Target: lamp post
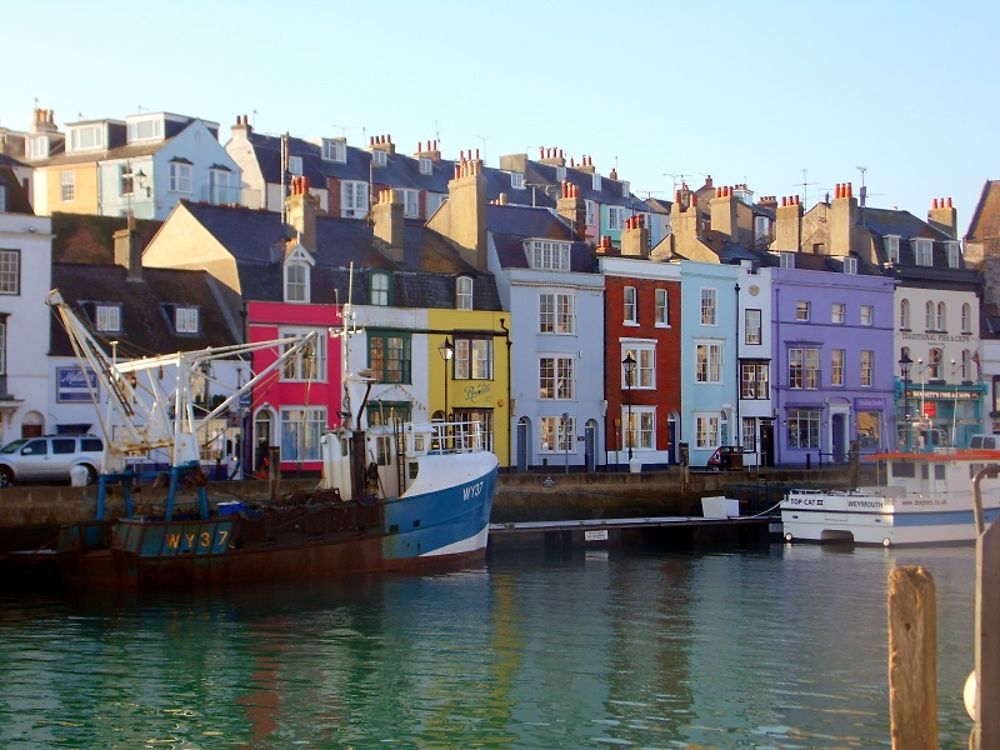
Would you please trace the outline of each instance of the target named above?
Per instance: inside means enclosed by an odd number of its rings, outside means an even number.
[[[454,354],[455,348],[450,339],[446,336],[443,342],[438,348],[439,353],[443,361],[444,400],[444,412],[445,422],[448,422],[448,365]]]
[[[622,363],[624,368],[627,391],[627,422],[625,432],[628,442],[628,459],[630,467],[633,458],[632,419],[632,399],[631,394],[633,374],[636,366],[636,361],[631,351],[629,351]]]
[[[901,377],[903,388],[903,415],[905,434],[904,441],[904,445],[907,452],[911,449],[911,438],[908,409],[908,389],[910,382],[910,372],[913,362],[905,348],[898,362],[900,369]]]

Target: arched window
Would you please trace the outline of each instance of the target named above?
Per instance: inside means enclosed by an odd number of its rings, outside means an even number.
[[[928,378],[932,380],[941,378],[941,374],[942,350],[939,348],[931,348],[929,351]]]
[[[309,285],[310,270],[308,265],[304,263],[287,263],[284,270],[285,276],[285,302],[297,302],[308,303],[310,300]]]
[[[373,271],[370,277],[371,305],[387,306],[390,305],[389,273],[382,271]]]
[[[927,331],[931,331],[935,330],[935,304],[931,301],[927,301],[925,308],[925,328]]]
[[[971,354],[970,350],[966,349],[962,351],[961,364],[961,377],[962,381],[971,381]]]
[[[972,332],[971,327],[971,307],[969,303],[963,303],[961,310],[961,329],[963,334],[969,334]]]
[[[902,299],[900,303],[900,328],[904,330],[910,330],[910,305],[908,299]]]
[[[456,301],[455,308],[461,310],[473,310],[473,279],[468,276],[459,276],[456,280]]]
[[[946,306],[944,302],[940,302],[937,304],[936,325],[936,330],[941,331],[946,331]]]

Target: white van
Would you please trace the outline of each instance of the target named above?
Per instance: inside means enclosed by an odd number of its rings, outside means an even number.
[[[996,450],[1000,449],[1000,435],[996,434],[975,434],[970,438],[969,449],[979,449]]]

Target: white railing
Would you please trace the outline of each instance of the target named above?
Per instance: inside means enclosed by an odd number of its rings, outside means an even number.
[[[452,421],[448,422],[431,422],[430,454],[443,454],[476,452],[484,450],[485,438],[481,423],[477,421]]]

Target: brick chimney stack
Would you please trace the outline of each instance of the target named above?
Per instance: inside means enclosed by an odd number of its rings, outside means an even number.
[[[561,194],[557,201],[556,209],[558,214],[568,220],[575,235],[580,239],[584,239],[586,228],[586,207],[585,200],[579,195],[579,186],[563,179],[561,186]]]
[[[32,134],[53,133],[59,131],[54,120],[54,110],[36,108],[34,111],[34,118],[30,130]]]
[[[124,267],[127,271],[127,281],[143,281],[142,264],[142,249],[137,241],[136,233],[133,226],[123,229],[113,232],[114,254],[115,264]]]
[[[460,159],[454,163],[454,178],[448,182],[449,197],[429,220],[427,226],[455,242],[459,247],[459,254],[479,271],[488,271],[487,238],[487,187],[483,161],[471,151],[461,152]]]
[[[383,151],[390,155],[395,155],[395,146],[391,139],[391,135],[385,134],[386,135],[370,136],[369,150],[374,151],[378,150]]]
[[[439,149],[437,140],[430,140],[426,142],[419,142],[417,151],[414,155],[415,159],[427,158],[436,163],[441,161],[441,153]]]
[[[733,197],[733,186],[716,187],[715,197],[710,202],[711,226],[712,230],[717,231],[731,238],[736,234],[737,222],[737,200]]]
[[[402,263],[404,258],[404,207],[395,190],[388,189],[379,191],[377,202],[372,206],[373,229],[375,237],[385,244],[384,254],[396,263]]]
[[[776,207],[775,239],[769,248],[773,251],[788,251],[797,252],[801,250],[803,209],[798,195],[782,197],[780,206]]]
[[[570,166],[589,174],[593,174],[596,173],[596,168],[592,165],[592,156],[582,156],[579,164],[574,164],[571,159],[571,163]]]
[[[858,249],[859,245],[857,240],[858,224],[860,217],[857,200],[853,195],[852,183],[843,183],[836,186],[834,199],[830,211],[829,248],[831,256],[845,257]]]
[[[244,115],[238,115],[236,122],[231,128],[231,134],[233,139],[248,139],[252,131],[252,127],[249,123],[247,115],[243,114]]]
[[[566,166],[566,161],[563,155],[563,149],[552,147],[551,148],[539,147],[539,163],[553,166],[562,167]]]
[[[952,203],[952,197],[946,198],[937,198],[933,199],[932,206],[928,213],[928,223],[940,230],[945,232],[953,239],[957,239],[957,212]]]
[[[318,196],[312,195],[309,191],[310,186],[309,177],[292,177],[291,184],[291,194],[286,198],[287,216],[287,223],[300,234],[300,245],[311,252],[315,252],[317,239],[316,230],[316,215],[320,201]]]
[[[622,257],[636,257],[643,258],[648,255],[649,245],[649,231],[645,224],[645,219],[643,215],[635,215],[626,219],[625,228],[622,232],[620,241],[621,253]]]
[[[688,188],[687,183],[682,183],[681,188],[675,191],[675,198],[671,208],[671,246],[675,251],[679,248],[686,248],[697,243],[701,239],[696,194]]]

